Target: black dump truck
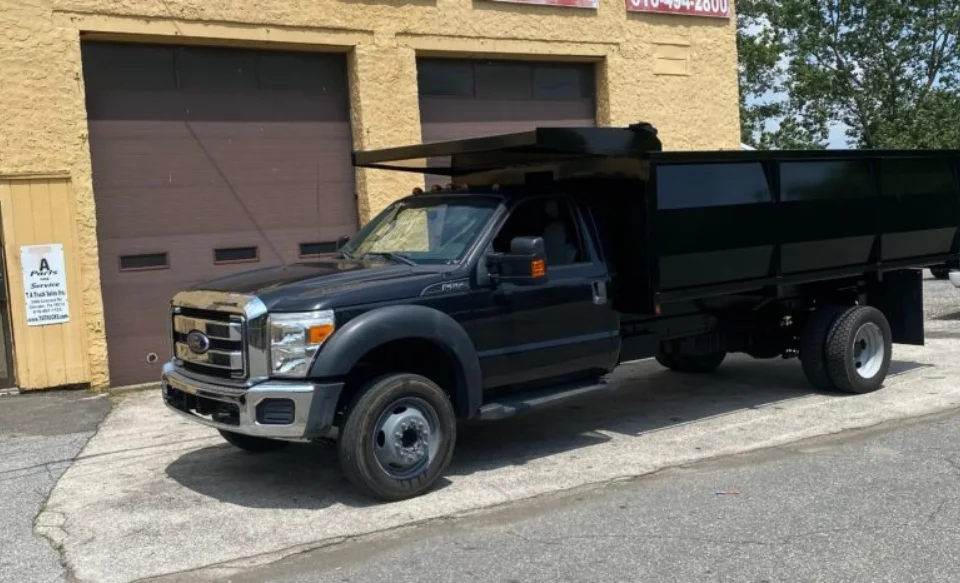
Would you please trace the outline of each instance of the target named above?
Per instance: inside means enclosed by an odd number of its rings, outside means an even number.
[[[622,363],[651,357],[678,374],[709,374],[732,352],[763,359],[795,357],[816,390],[858,394],[878,390],[887,376],[893,343],[923,344],[922,268],[948,263],[957,257],[960,202],[958,151],[664,151],[653,126],[642,123],[623,128],[540,128],[527,132],[353,153],[356,167],[418,173],[417,182],[447,184],[418,189],[390,205],[324,259],[239,273],[180,292],[171,304],[172,358],[162,372],[162,398],[171,411],[217,429],[226,441],[249,452],[270,452],[294,441],[336,439],[342,471],[361,491],[380,500],[398,500],[423,494],[444,473],[454,452],[458,420],[495,420],[588,393],[615,389],[608,376]]]

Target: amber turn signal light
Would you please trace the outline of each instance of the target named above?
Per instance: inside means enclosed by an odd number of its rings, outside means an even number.
[[[309,328],[307,332],[307,339],[310,344],[321,344],[334,330],[334,326],[331,324],[321,324]]]
[[[536,278],[537,277],[544,277],[546,272],[545,267],[545,262],[541,259],[531,261],[531,276]]]

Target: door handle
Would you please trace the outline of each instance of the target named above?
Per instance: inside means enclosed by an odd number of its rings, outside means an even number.
[[[596,305],[602,305],[607,303],[607,282],[604,280],[595,280],[591,282],[593,297],[593,303]]]

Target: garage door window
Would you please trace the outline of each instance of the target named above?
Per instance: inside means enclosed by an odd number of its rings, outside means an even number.
[[[312,243],[301,243],[299,246],[299,254],[300,258],[309,258],[331,253],[336,251],[336,242],[314,242]]]
[[[256,262],[259,261],[258,247],[252,247],[219,248],[214,250],[214,264],[226,264]]]
[[[595,93],[594,68],[589,64],[532,63],[504,61],[484,61],[470,62],[439,59],[421,59],[418,63],[418,82],[420,94],[424,96],[439,96],[487,99],[562,99],[592,99]]]
[[[170,267],[168,254],[164,252],[160,253],[156,253],[129,255],[121,255],[119,262],[121,271],[138,271],[156,269],[166,269]]]

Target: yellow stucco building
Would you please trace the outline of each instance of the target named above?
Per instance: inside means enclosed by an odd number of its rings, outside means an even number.
[[[654,123],[667,149],[739,148],[739,128],[733,0],[515,0],[28,0],[0,0],[0,210],[4,256],[3,344],[0,377],[9,386],[34,389],[72,385],[128,385],[154,381],[169,353],[166,337],[167,306],[171,292],[195,281],[278,261],[304,259],[328,249],[340,234],[349,234],[384,205],[416,187],[409,175],[351,168],[349,151],[552,125]]]

